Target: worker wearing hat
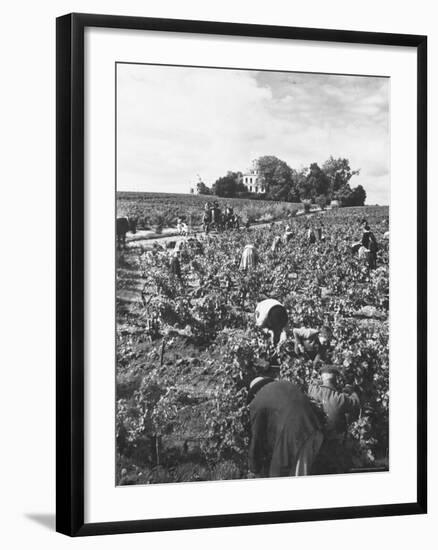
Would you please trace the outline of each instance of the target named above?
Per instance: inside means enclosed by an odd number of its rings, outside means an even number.
[[[169,266],[169,271],[171,275],[175,277],[180,281],[182,281],[182,277],[180,259],[181,250],[178,248],[173,251],[170,261]]]
[[[271,298],[267,298],[259,302],[256,307],[255,314],[255,322],[256,326],[269,332],[271,335],[273,345],[276,345],[285,341],[286,337],[285,329],[288,321],[288,315],[286,309],[283,304],[276,300]]]
[[[347,472],[349,465],[345,445],[346,436],[348,425],[358,414],[360,407],[359,395],[349,386],[344,387],[343,392],[339,388],[338,382],[341,373],[337,366],[327,365],[320,369],[320,383],[311,385],[309,389],[309,397],[320,403],[326,415],[327,420],[324,432],[324,441],[317,465],[318,473],[338,473]]]
[[[315,365],[319,362],[326,360],[327,350],[329,343],[331,332],[329,328],[324,326],[320,329],[316,329],[302,326],[300,327],[295,327],[292,331],[294,339],[294,349],[296,355],[301,355],[313,361]]]

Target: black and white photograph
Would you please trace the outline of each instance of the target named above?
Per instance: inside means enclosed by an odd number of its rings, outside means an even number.
[[[438,299],[438,257],[432,234],[438,230],[438,185],[438,163],[426,161],[438,145],[434,124],[438,91],[438,33],[431,2],[419,0],[406,11],[394,0],[370,0],[364,7],[345,0],[306,2],[215,2],[164,0],[159,2],[69,1],[37,3],[26,0],[7,4],[3,13],[2,160],[2,291],[2,526],[0,538],[2,548],[71,549],[73,537],[84,550],[140,549],[263,550],[290,540],[293,546],[363,550],[428,548],[435,535],[438,516],[438,439],[429,436],[438,407],[433,395],[438,373],[428,356],[438,324],[433,305]]]
[[[389,407],[390,131],[390,78],[384,76],[329,74],[128,63],[116,63],[116,221],[116,420],[116,486],[279,477],[383,472],[390,470]]]

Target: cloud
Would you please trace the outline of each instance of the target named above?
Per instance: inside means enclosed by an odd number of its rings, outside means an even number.
[[[276,155],[296,168],[314,162],[323,163],[330,155],[349,158],[353,168],[360,168],[362,173],[351,181],[353,185],[361,183],[367,190],[370,202],[389,202],[389,85],[387,79],[377,78],[266,72],[141,65],[118,65],[117,89],[118,153],[118,188],[128,190],[187,192],[199,173],[209,185],[228,170],[245,170],[253,158],[266,154]]]

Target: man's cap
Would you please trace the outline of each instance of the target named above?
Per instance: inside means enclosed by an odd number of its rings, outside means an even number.
[[[250,389],[254,387],[257,383],[265,379],[267,377],[260,376],[255,378],[251,381],[251,382],[249,386]]]

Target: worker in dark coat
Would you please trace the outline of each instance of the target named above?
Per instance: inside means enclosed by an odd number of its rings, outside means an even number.
[[[180,253],[179,251],[175,251],[172,256],[169,267],[169,270],[172,275],[176,277],[181,281],[182,281],[182,276],[181,272],[180,259],[179,260]]]
[[[377,258],[378,244],[375,236],[366,220],[363,220],[362,223],[363,231],[361,243],[362,246],[369,251],[367,256],[370,270],[376,269],[377,265]]]
[[[310,474],[313,463],[323,441],[322,426],[319,418],[310,400],[296,385],[286,381],[281,381],[263,377],[258,377],[251,383],[248,396],[250,413],[251,433],[251,439],[249,451],[249,471],[257,477],[301,476]]]
[[[317,473],[342,473],[349,470],[349,457],[345,446],[348,424],[356,418],[360,409],[360,402],[358,394],[348,385],[341,391],[338,386],[339,370],[335,367],[327,366],[321,369],[321,380],[319,384],[312,385],[309,389],[309,396],[321,404],[327,417],[324,432],[324,442],[316,464]]]

